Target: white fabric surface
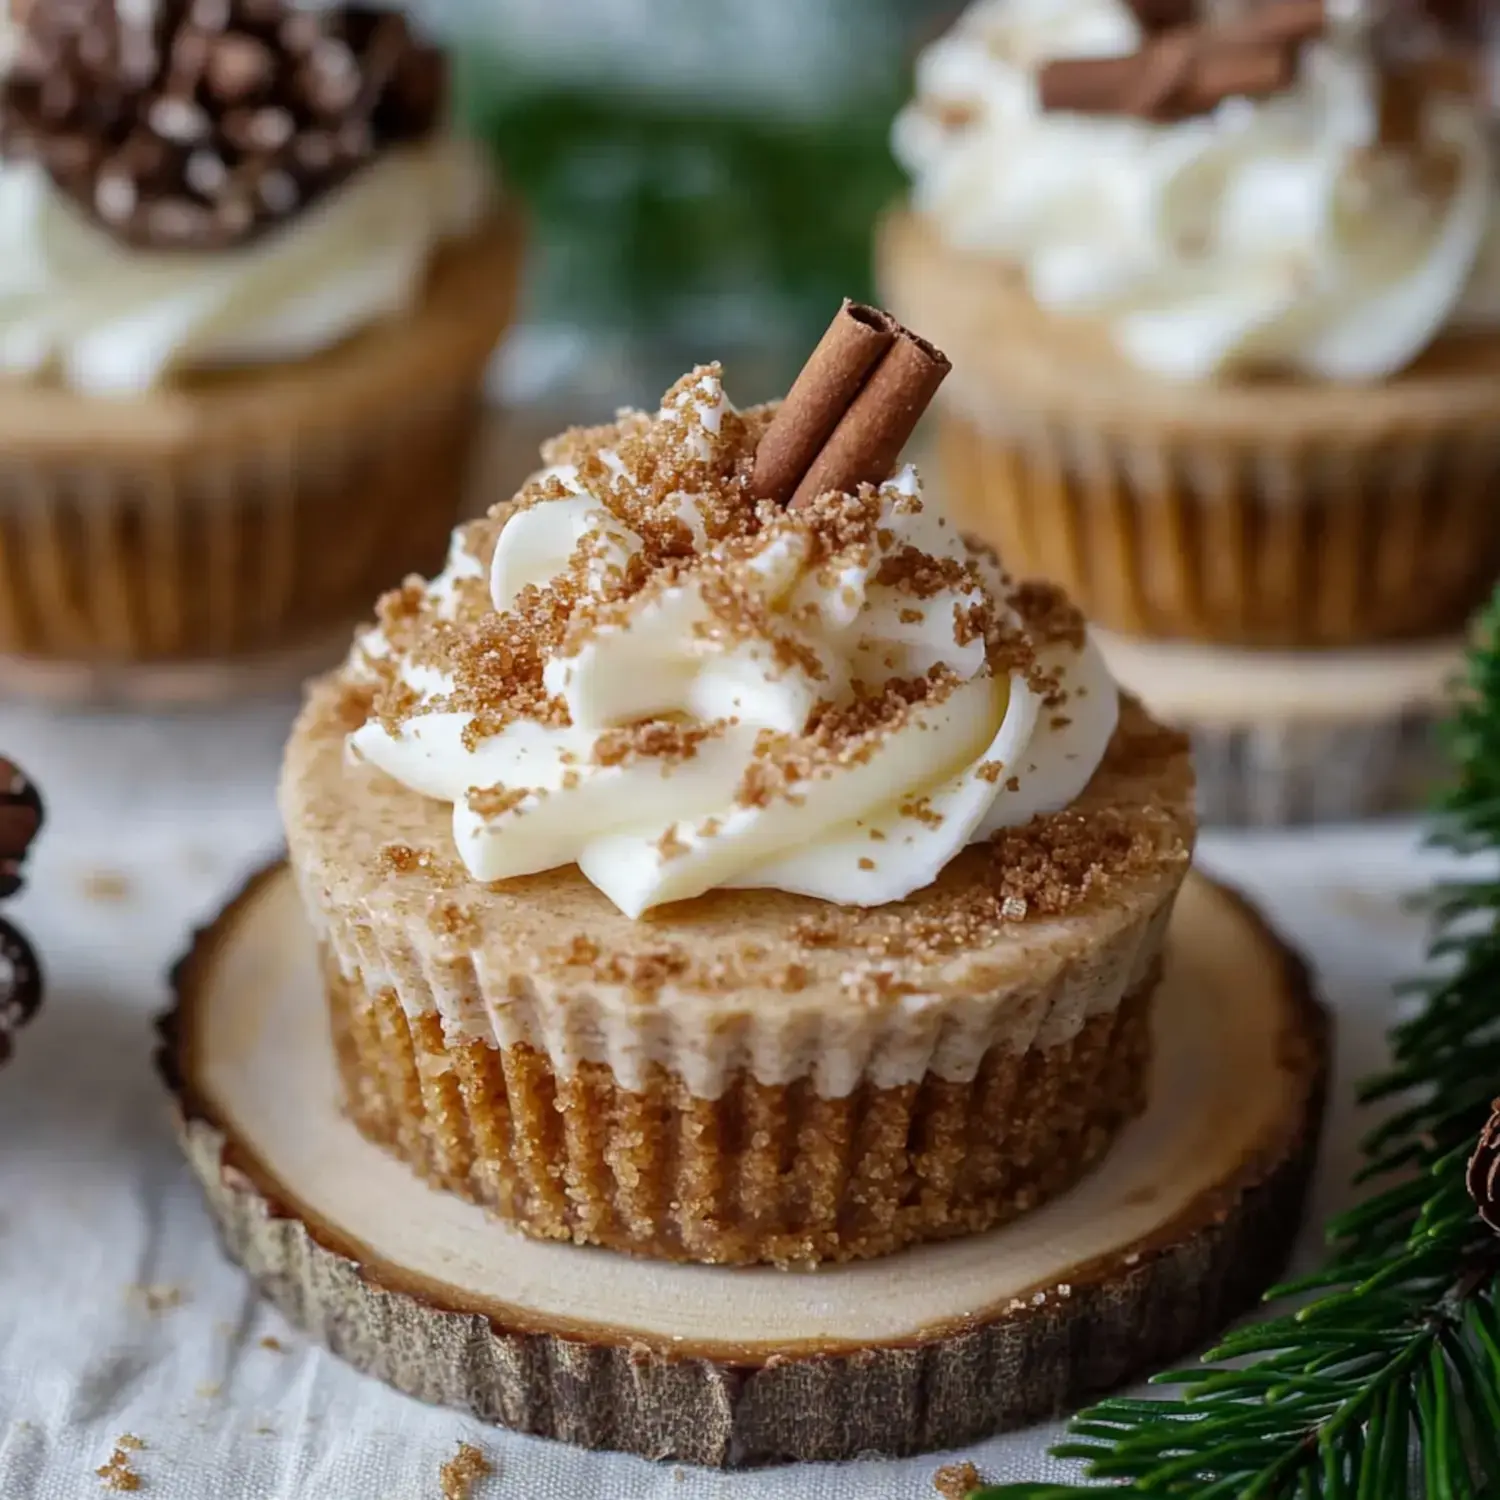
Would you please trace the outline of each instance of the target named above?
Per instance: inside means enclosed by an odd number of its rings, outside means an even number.
[[[146,1442],[131,1460],[151,1500],[408,1500],[440,1496],[439,1467],[464,1440],[481,1448],[498,1472],[475,1488],[473,1500],[898,1500],[932,1496],[932,1474],[949,1456],[730,1476],[583,1452],[491,1430],[450,1412],[426,1408],[348,1370],[284,1325],[220,1253],[195,1186],[174,1145],[167,1107],[151,1066],[152,1018],[164,1005],[164,974],[190,932],[280,840],[271,796],[278,751],[293,706],[285,703],[175,719],[119,718],[0,706],[0,747],[39,780],[50,811],[24,896],[6,909],[36,940],[50,974],[47,1008],[0,1079],[0,1495],[6,1500],[73,1500],[104,1491],[93,1473],[125,1432]],[[1392,981],[1419,962],[1423,925],[1402,903],[1434,870],[1410,825],[1273,837],[1205,839],[1202,863],[1262,900],[1288,936],[1316,961],[1324,994],[1340,1016],[1336,1097],[1312,1223],[1345,1197],[1357,1126],[1349,1102],[1351,1080],[1378,1064]],[[1064,1470],[1044,1456],[1058,1429],[1038,1429],[993,1441],[968,1454],[991,1479],[1052,1477]],[[178,1304],[152,1310],[141,1288],[153,1288]]]

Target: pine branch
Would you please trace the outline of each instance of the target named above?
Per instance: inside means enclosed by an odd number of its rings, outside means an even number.
[[[973,1500],[1068,1500],[1107,1493],[1175,1500],[1479,1500],[1500,1493],[1500,1238],[1477,1217],[1466,1184],[1466,1166],[1500,1085],[1500,884],[1494,872],[1500,850],[1500,598],[1498,594],[1481,624],[1447,740],[1456,781],[1439,810],[1433,844],[1478,860],[1480,870],[1433,893],[1432,977],[1415,987],[1419,1010],[1391,1030],[1391,1066],[1360,1091],[1363,1102],[1395,1101],[1397,1111],[1365,1136],[1359,1182],[1382,1184],[1373,1195],[1328,1225],[1328,1260],[1316,1273],[1268,1292],[1267,1299],[1311,1297],[1299,1310],[1235,1329],[1196,1368],[1160,1375],[1156,1383],[1177,1388],[1168,1400],[1109,1399],[1075,1417],[1057,1456],[1085,1461],[1085,1479],[1077,1484],[1016,1484],[978,1491]]]

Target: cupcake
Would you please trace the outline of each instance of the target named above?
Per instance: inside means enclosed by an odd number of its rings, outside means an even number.
[[[445,129],[445,63],[413,38],[400,16],[355,5],[299,9],[285,0],[162,0],[143,9],[105,0],[34,0],[8,45],[0,111],[0,655],[56,663],[153,663],[274,653],[352,624],[375,594],[418,566],[436,566],[457,513],[478,418],[481,375],[511,312],[519,263],[518,229],[478,151]]]
[[[919,61],[916,100],[895,122],[894,151],[912,176],[911,200],[882,225],[879,272],[895,310],[929,330],[953,353],[956,373],[943,392],[940,442],[955,518],[996,544],[1007,566],[1062,581],[1093,619],[1129,635],[1257,647],[1338,647],[1457,632],[1500,574],[1500,344],[1500,169],[1479,101],[1434,65],[1393,72],[1376,22],[1388,9],[1371,1],[1272,0],[1225,15],[1185,0],[979,0]]]
[[[1000,1224],[1073,1184],[1144,1104],[1151,1010],[1166,923],[1193,844],[1192,786],[1184,743],[1119,695],[1077,612],[1053,586],[1013,584],[984,547],[966,540],[895,454],[946,365],[935,351],[871,309],[847,308],[781,407],[733,408],[716,365],[693,370],[650,412],[567,433],[542,448],[545,469],[483,519],[458,529],[443,573],[388,594],[341,670],[313,685],[286,754],[281,796],[290,860],[321,948],[346,1107],[359,1128],[436,1184],[477,1201],[529,1234],[680,1261],[803,1264],[870,1257]]]

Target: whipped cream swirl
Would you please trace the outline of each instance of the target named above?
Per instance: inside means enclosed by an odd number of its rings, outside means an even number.
[[[351,737],[351,752],[423,795],[452,804],[455,845],[472,876],[486,883],[574,864],[629,917],[719,887],[770,887],[857,906],[893,902],[930,883],[965,845],[1071,803],[1099,766],[1116,724],[1119,695],[1077,615],[1049,589],[1012,589],[989,554],[965,542],[907,468],[885,485],[789,512],[747,496],[750,461],[770,413],[734,411],[715,366],[685,376],[654,417],[631,413],[613,428],[570,435],[543,451],[552,466],[489,519],[458,531],[445,573],[384,600],[380,625],[357,644],[350,671],[375,683],[373,714]]]
[[[420,302],[431,257],[441,244],[474,228],[492,205],[492,174],[475,146],[456,140],[441,139],[387,153],[275,233],[244,248],[207,252],[149,252],[125,246],[85,220],[34,162],[0,162],[0,377],[55,377],[80,394],[114,399],[141,395],[184,371],[298,360],[331,348],[359,331],[409,311]]]
[[[1142,32],[1125,0],[981,0],[919,60],[917,98],[895,122],[893,148],[913,179],[913,204],[954,248],[996,257],[1023,269],[1038,305],[1054,313],[1098,320],[1132,364],[1168,378],[1188,381],[1261,368],[1345,381],[1378,380],[1404,368],[1447,328],[1493,324],[1500,310],[1500,169],[1478,99],[1443,94],[1427,100],[1413,143],[1387,143],[1381,132],[1381,90],[1362,0],[1335,5],[1328,37],[1306,48],[1294,87],[1264,100],[1231,99],[1210,115],[1162,125],[1133,118],[1042,111],[1036,81],[1042,65],[1056,58],[1127,55],[1139,49]]]

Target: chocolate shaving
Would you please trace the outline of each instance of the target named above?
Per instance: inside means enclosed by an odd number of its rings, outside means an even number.
[[[753,495],[802,509],[827,492],[851,493],[864,483],[879,484],[888,478],[921,417],[951,368],[946,356],[883,311],[846,301],[792,388],[758,448],[752,483]]]
[[[1224,23],[1205,22],[1159,29],[1141,20],[1150,38],[1137,53],[1119,58],[1059,58],[1044,66],[1039,77],[1040,101],[1045,110],[1132,116],[1158,121],[1173,120],[1209,112],[1233,97],[1262,98],[1284,91],[1294,80],[1298,48],[1327,30],[1326,0],[1267,0],[1261,5]]]

